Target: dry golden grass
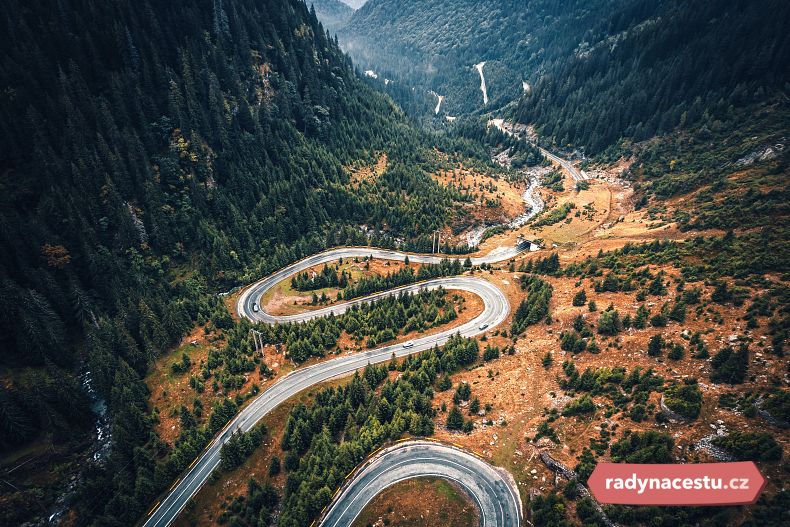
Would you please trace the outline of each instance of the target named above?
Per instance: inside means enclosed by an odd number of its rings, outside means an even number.
[[[428,525],[434,527],[475,527],[479,525],[479,514],[475,505],[465,492],[449,481],[436,478],[418,478],[400,482],[386,489],[369,503],[353,523],[351,527],[366,527],[370,525],[377,527],[422,527]]]

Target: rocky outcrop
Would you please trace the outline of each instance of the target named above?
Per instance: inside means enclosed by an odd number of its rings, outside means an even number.
[[[560,462],[552,458],[546,450],[540,453],[540,460],[551,470],[570,481],[575,480],[577,491],[581,497],[589,497],[593,505],[607,527],[616,527],[616,524],[610,520],[599,503],[586,487],[578,481],[578,474]]]

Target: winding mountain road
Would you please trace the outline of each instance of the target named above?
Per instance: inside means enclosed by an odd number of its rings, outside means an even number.
[[[494,285],[480,278],[467,276],[447,277],[409,285],[330,307],[289,316],[274,316],[253,307],[269,289],[290,276],[314,266],[344,258],[372,256],[376,258],[403,261],[407,256],[412,263],[439,263],[445,256],[409,254],[391,250],[360,247],[349,247],[330,250],[311,256],[286,267],[252,285],[240,295],[236,308],[239,315],[255,321],[270,324],[304,321],[333,313],[340,314],[353,305],[374,300],[381,297],[400,293],[439,288],[469,291],[479,296],[484,302],[483,312],[472,320],[454,328],[412,340],[408,346],[396,344],[329,360],[293,371],[266,389],[240,411],[192,464],[185,475],[172,486],[165,497],[153,507],[143,525],[147,527],[165,527],[171,524],[220,463],[220,452],[223,444],[236,430],[247,432],[268,413],[294,395],[316,384],[347,375],[370,364],[385,362],[393,356],[401,357],[443,345],[454,333],[471,338],[503,322],[509,314],[509,304],[504,294]],[[498,248],[485,256],[470,259],[474,265],[504,261],[512,258],[529,245],[525,243],[519,246]],[[486,479],[486,473],[478,473],[479,477]],[[512,503],[500,506],[515,507]]]
[[[587,176],[578,170],[568,161],[554,154],[543,148],[538,146],[539,151],[548,159],[558,164],[570,174],[575,181],[580,181],[588,179]],[[517,139],[528,140],[515,130],[512,124],[500,118],[501,119],[492,119],[489,121],[489,125],[493,125],[502,132]]]
[[[365,463],[346,484],[328,507],[320,523],[321,527],[349,527],[367,504],[377,495],[387,488],[401,481],[419,477],[437,477],[449,480],[463,488],[476,503],[480,514],[480,526],[485,527],[518,527],[520,523],[521,502],[514,480],[507,471],[493,466],[466,451],[444,444],[428,441],[408,441],[383,450]]]
[[[553,154],[547,150],[541,147],[538,147],[540,151],[544,156],[558,164],[567,171],[568,171],[575,181],[581,181],[588,178],[578,170],[568,161]]]

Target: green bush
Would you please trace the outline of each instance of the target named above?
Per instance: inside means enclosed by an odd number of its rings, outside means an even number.
[[[634,432],[626,431],[627,435],[612,445],[611,450],[612,460],[616,462],[635,463],[669,463],[673,460],[671,455],[674,445],[674,441],[671,436],[654,431]]]
[[[664,404],[672,411],[688,419],[696,419],[700,413],[702,401],[702,394],[696,381],[692,381],[681,384],[674,384],[667,388],[664,393]]]
[[[732,432],[727,436],[714,438],[712,443],[728,451],[740,461],[779,461],[782,457],[782,448],[770,434],[766,433]]]
[[[726,347],[719,351],[711,360],[711,370],[710,379],[715,383],[738,384],[743,383],[746,377],[748,370],[748,349],[746,345],[742,345],[736,352],[730,347]]]
[[[580,307],[585,305],[587,301],[586,291],[583,289],[579,290],[574,296],[572,301],[572,305],[576,307]]]

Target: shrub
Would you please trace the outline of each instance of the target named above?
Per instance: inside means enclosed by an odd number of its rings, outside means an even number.
[[[611,336],[617,335],[623,328],[621,319],[617,310],[611,306],[601,313],[598,322],[598,333],[602,335]]]
[[[737,352],[730,347],[725,347],[716,354],[711,361],[712,370],[710,376],[711,380],[715,383],[740,384],[745,380],[748,369],[748,349],[746,345],[742,345]]]
[[[672,360],[679,360],[683,358],[684,354],[683,348],[680,344],[674,343],[672,346],[668,354],[668,358]]]
[[[562,413],[563,416],[571,416],[585,414],[594,412],[595,408],[595,404],[589,394],[585,394],[572,402],[566,406]]]
[[[669,319],[677,322],[681,323],[685,322],[686,318],[686,304],[682,301],[680,301],[675,303],[669,314]]]
[[[717,446],[723,448],[732,454],[740,461],[779,461],[782,457],[782,448],[769,433],[763,433],[733,432],[727,436],[714,438],[712,442]]]
[[[553,360],[552,356],[550,352],[547,352],[544,356],[542,360],[542,364],[545,369],[549,369],[551,366],[553,362]]]
[[[462,414],[457,405],[453,405],[448,414],[446,425],[449,430],[462,430],[464,423],[464,419]]]
[[[583,352],[586,347],[586,343],[576,330],[570,330],[572,331],[562,332],[560,338],[560,346],[562,350],[571,352],[575,354]]]
[[[279,457],[273,456],[270,462],[268,473],[270,477],[276,476],[280,473],[281,469],[281,465]]]
[[[484,361],[488,361],[496,359],[500,357],[500,350],[498,346],[494,346],[488,345],[484,351],[483,358]]]
[[[575,294],[572,301],[572,305],[578,307],[584,306],[587,301],[586,290],[582,289]]]
[[[635,463],[668,463],[672,461],[671,453],[674,446],[674,442],[671,436],[653,431],[625,433],[628,434],[611,446],[612,460],[616,462]]]
[[[702,394],[696,381],[691,380],[681,384],[674,384],[667,388],[664,393],[664,404],[672,411],[688,419],[694,419],[698,417],[700,413],[702,401]]]
[[[768,395],[765,399],[762,405],[762,408],[774,417],[787,423],[790,422],[790,390],[777,390],[777,391]]]
[[[714,290],[711,295],[711,300],[716,303],[723,304],[729,302],[732,298],[732,292],[730,291],[726,282],[720,281],[716,286]]]
[[[630,414],[630,418],[635,422],[640,422],[644,420],[647,416],[647,412],[645,404],[635,404],[631,409]]]
[[[649,341],[647,350],[647,354],[653,357],[660,356],[662,352],[664,345],[663,337],[659,334],[655,334]]]

